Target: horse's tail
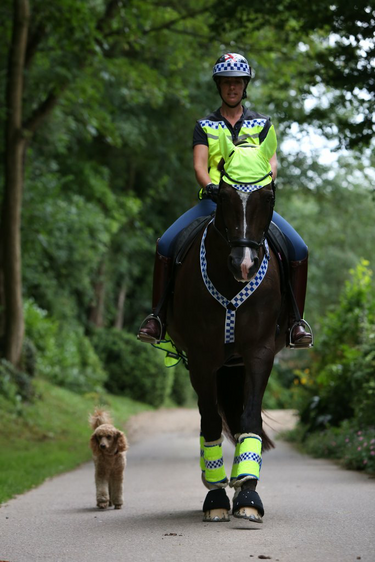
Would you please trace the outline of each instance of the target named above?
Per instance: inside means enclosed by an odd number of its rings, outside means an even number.
[[[217,399],[219,412],[222,418],[223,426],[223,432],[230,441],[236,444],[235,434],[240,433],[241,418],[244,402],[244,393],[245,371],[244,366],[237,366],[227,367],[225,366],[220,368],[217,374]],[[262,448],[264,452],[275,447],[273,442],[262,428]]]

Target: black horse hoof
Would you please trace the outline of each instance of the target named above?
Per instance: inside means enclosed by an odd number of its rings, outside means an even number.
[[[264,515],[264,510],[262,502],[258,493],[254,490],[244,489],[238,493],[233,500],[233,517],[245,519],[258,523],[263,523],[262,518]]]
[[[229,517],[230,503],[225,491],[223,488],[209,491],[206,497],[203,507],[204,516],[203,519],[204,522],[227,522],[230,520]]]

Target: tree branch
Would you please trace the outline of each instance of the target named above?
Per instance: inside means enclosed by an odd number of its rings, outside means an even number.
[[[29,37],[27,45],[26,53],[25,58],[25,69],[29,68],[34,57],[37,51],[38,46],[44,37],[46,31],[46,27],[44,23],[40,23]]]
[[[173,19],[158,26],[151,28],[148,30],[144,30],[144,34],[147,34],[156,32],[171,28],[175,24],[185,20],[196,16],[206,12],[209,12],[213,5],[207,5],[206,7],[201,9],[190,12]]]
[[[103,15],[98,21],[96,28],[99,32],[103,32],[106,24],[109,21],[114,17],[117,10],[119,6],[119,0],[109,0],[109,2],[107,3],[105,11]]]
[[[43,102],[36,108],[32,114],[23,124],[23,129],[30,135],[34,134],[39,125],[51,112],[56,105],[62,93],[68,86],[68,82],[60,87],[58,91],[52,89],[47,95]]]

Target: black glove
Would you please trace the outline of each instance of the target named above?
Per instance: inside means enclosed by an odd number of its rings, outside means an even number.
[[[200,190],[198,194],[198,198],[202,200],[202,199],[209,198],[216,203],[219,191],[219,185],[211,183],[210,183],[205,186],[205,188]]]

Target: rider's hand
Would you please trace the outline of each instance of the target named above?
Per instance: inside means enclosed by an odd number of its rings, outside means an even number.
[[[215,202],[217,202],[217,198],[219,190],[219,185],[211,183],[210,183],[205,186],[205,188],[200,190],[198,194],[198,198],[202,200],[202,199],[209,198]]]

